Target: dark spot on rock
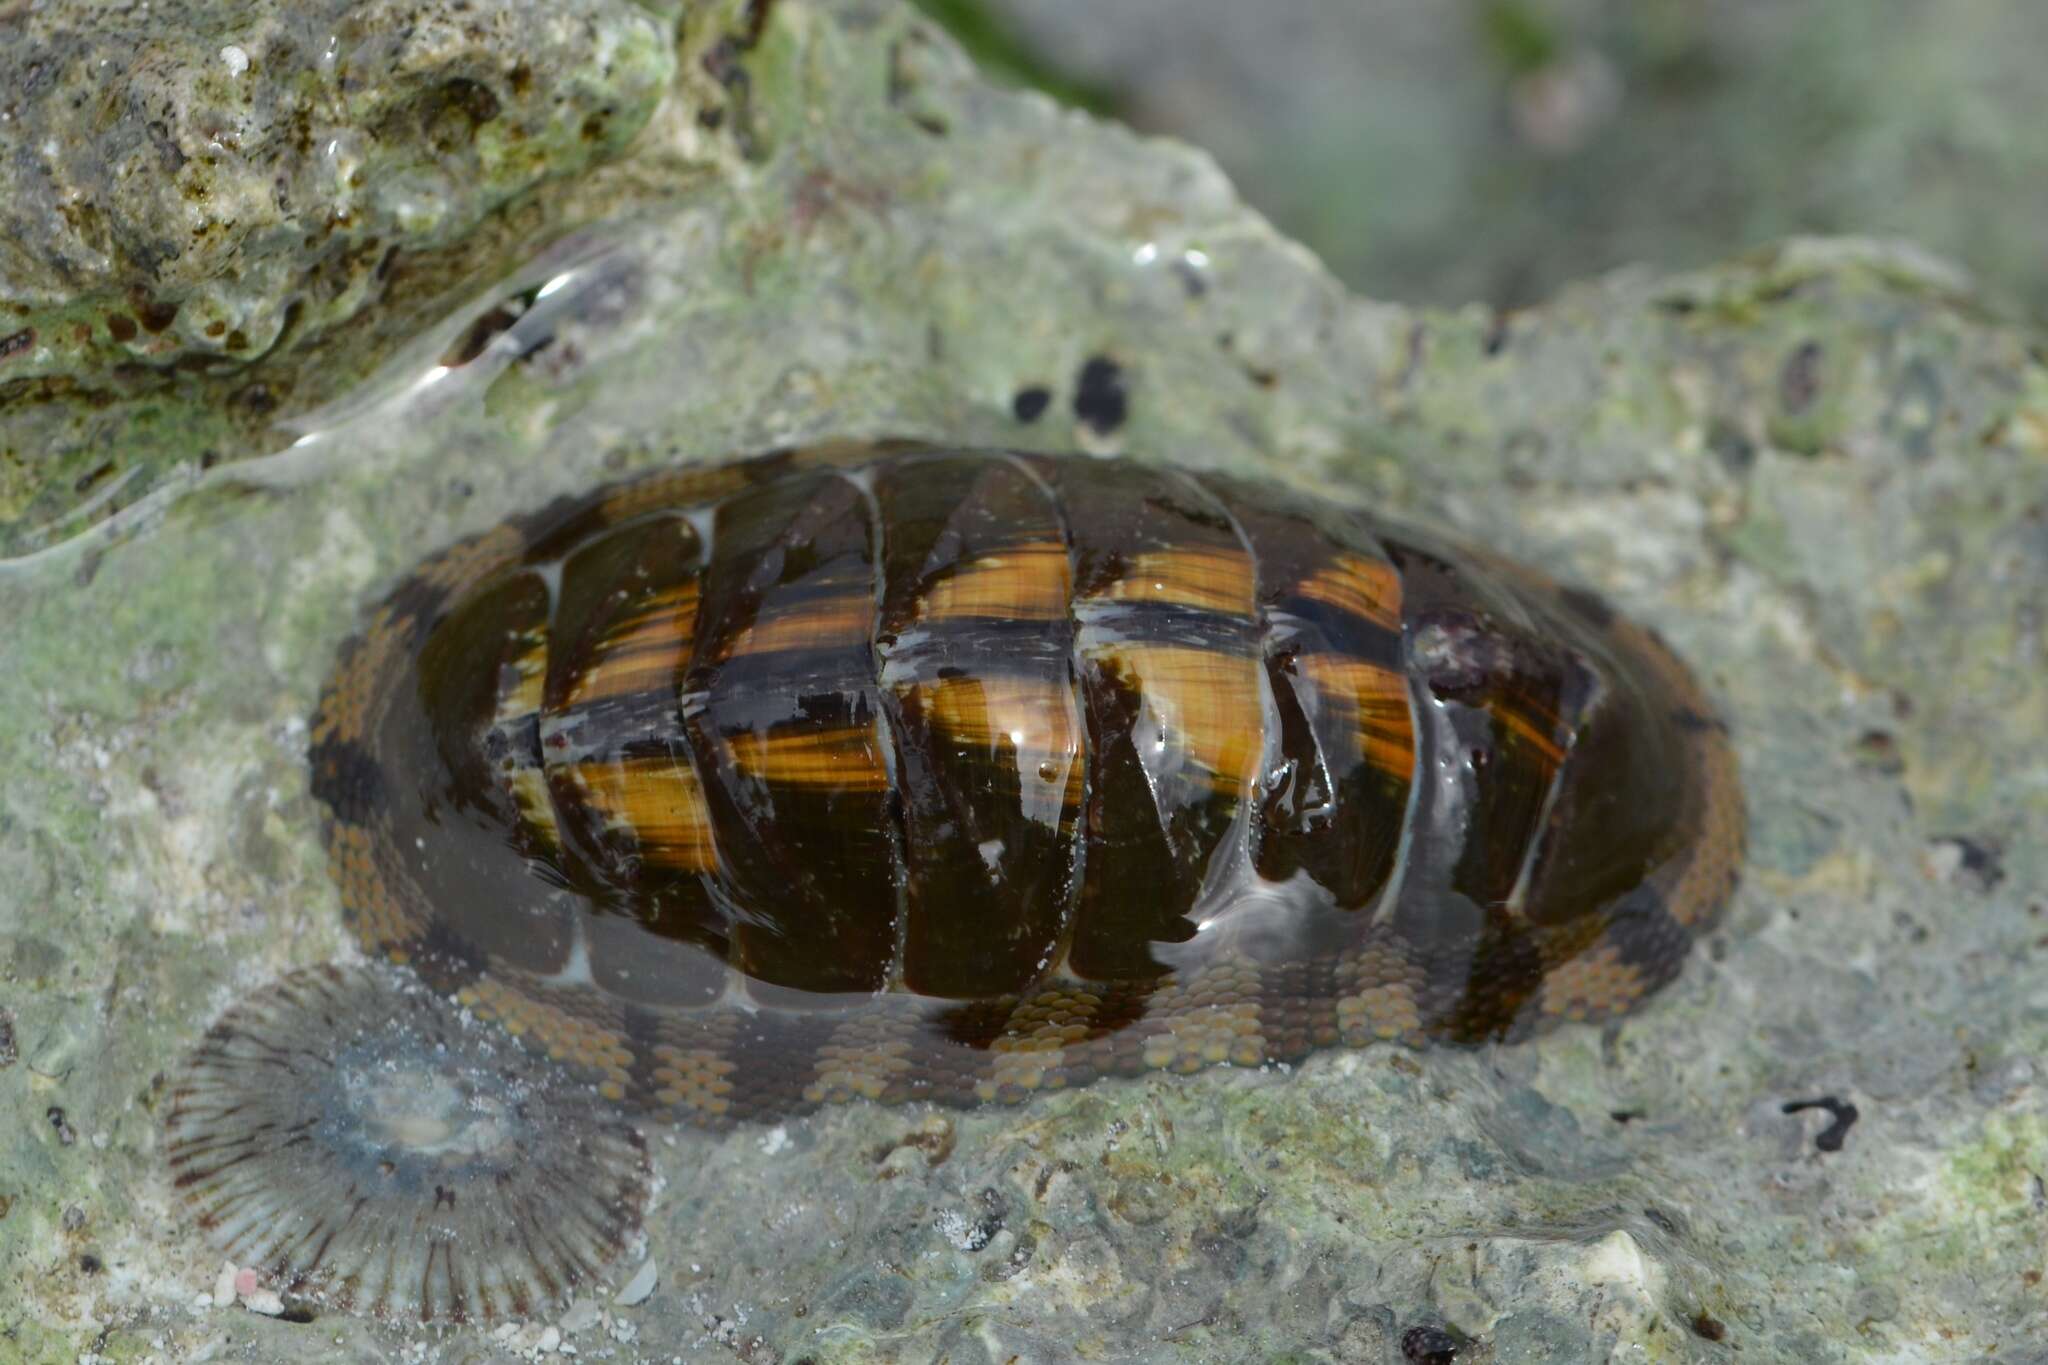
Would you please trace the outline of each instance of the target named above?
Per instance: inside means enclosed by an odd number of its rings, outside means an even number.
[[[1960,877],[1981,892],[1990,892],[2005,880],[2001,849],[1995,843],[1966,836],[1955,835],[1936,838],[1933,842],[1935,849],[1946,851],[1958,859],[1956,866]]]
[[[1701,1309],[1692,1319],[1690,1325],[1694,1334],[1702,1339],[1713,1342],[1724,1342],[1728,1333],[1724,1324]]]
[[[0,1220],[4,1220],[10,1211],[13,1200],[12,1195],[0,1194]]]
[[[158,154],[162,168],[166,174],[174,174],[186,164],[188,159],[171,134],[168,124],[161,120],[153,120],[146,125],[146,131]]]
[[[296,1324],[309,1324],[317,1321],[317,1315],[311,1308],[302,1304],[292,1304],[278,1315],[279,1320]]]
[[[248,349],[250,343],[245,333],[240,329],[231,330],[222,345],[225,350],[231,352],[238,352]]]
[[[878,1166],[897,1150],[910,1149],[921,1151],[926,1157],[928,1166],[936,1167],[945,1163],[953,1153],[956,1140],[955,1129],[950,1122],[941,1127],[921,1128],[910,1131],[894,1141],[879,1145],[871,1156]]]
[[[1129,403],[1123,370],[1114,360],[1102,355],[1087,359],[1078,375],[1072,409],[1076,418],[1099,434],[1108,434],[1120,427],[1127,420]]]
[[[1051,393],[1045,386],[1031,385],[1017,390],[1012,399],[1013,414],[1018,421],[1026,423],[1035,422],[1047,409],[1051,400]]]
[[[13,1065],[18,1060],[18,1049],[15,1035],[13,1014],[9,1011],[0,1007],[0,1069],[4,1069]]]
[[[1496,310],[1481,341],[1483,353],[1490,358],[1501,353],[1505,347],[1508,337],[1508,317],[1506,313]]]
[[[475,320],[441,357],[440,364],[452,369],[466,365],[482,354],[493,338],[510,328],[525,310],[515,301],[509,301],[490,308]]]
[[[1625,1125],[1638,1119],[1645,1117],[1645,1111],[1637,1109],[1610,1110],[1610,1120]]]
[[[999,1259],[983,1263],[978,1274],[985,1282],[996,1283],[1010,1279],[1028,1268],[1036,1252],[1036,1239],[1027,1233],[1016,1238],[1008,1254]]]
[[[1809,340],[1798,346],[1781,369],[1779,380],[1779,395],[1784,412],[1793,415],[1800,414],[1810,407],[1818,396],[1821,384],[1820,367],[1823,353],[1819,342]]]
[[[751,115],[751,84],[749,75],[740,60],[741,45],[729,36],[711,45],[700,61],[701,69],[724,88],[731,97],[725,113],[729,114],[734,145],[743,157],[752,160],[761,152]],[[723,116],[716,122],[704,125],[711,127],[727,121]]]
[[[1081,1169],[1078,1163],[1066,1158],[1061,1158],[1041,1168],[1034,1185],[1034,1197],[1043,1202],[1052,1182],[1059,1175],[1076,1173]]]
[[[466,77],[456,77],[445,82],[435,89],[422,112],[422,123],[427,142],[442,154],[455,152],[470,144],[479,128],[497,118],[501,110],[499,99],[488,86]]]
[[[1661,1231],[1668,1235],[1675,1236],[1679,1235],[1680,1229],[1672,1217],[1654,1206],[1645,1206],[1642,1211],[1644,1217]]]
[[[930,136],[943,137],[949,133],[949,123],[942,117],[912,104],[919,87],[906,58],[906,44],[898,41],[890,47],[887,98],[890,106],[903,112],[913,125]]]
[[[82,1272],[89,1275],[97,1275],[103,1268],[103,1262],[99,1256],[91,1252],[87,1252],[80,1255],[78,1262],[79,1267]]]
[[[698,125],[708,131],[714,131],[722,125],[725,119],[725,109],[721,106],[709,106],[699,111],[697,118]]]
[[[1813,1109],[1821,1109],[1828,1113],[1832,1120],[1815,1138],[1815,1147],[1822,1152],[1836,1152],[1842,1149],[1848,1132],[1859,1116],[1855,1105],[1832,1096],[1824,1096],[1809,1100],[1785,1102],[1781,1112],[1790,1115]]]
[[[1884,776],[1895,777],[1903,773],[1905,765],[1894,737],[1890,732],[1880,729],[1868,729],[1859,736],[1853,746],[1853,755],[1859,766]]]
[[[748,0],[743,16],[742,29],[739,42],[743,49],[750,50],[759,44],[774,6],[774,0]]]
[[[1746,474],[1755,465],[1756,445],[1734,424],[1724,419],[1717,418],[1710,423],[1706,438],[1708,446],[1731,473]]]
[[[984,1188],[976,1198],[983,1211],[979,1218],[948,1238],[961,1249],[968,1252],[978,1252],[985,1248],[1004,1227],[1007,1206],[1000,1193],[992,1188]]]
[[[177,302],[166,303],[144,298],[136,306],[142,327],[153,335],[163,333],[175,320],[181,307]]]
[[[1459,1342],[1442,1328],[1433,1326],[1415,1326],[1404,1331],[1401,1338],[1402,1359],[1412,1365],[1453,1365],[1459,1352]]]
[[[32,348],[37,337],[34,328],[25,328],[4,338],[0,338],[0,361],[5,361]]]
[[[126,343],[133,340],[138,334],[139,329],[135,321],[124,314],[112,314],[107,319],[107,327],[110,334],[117,342]]]
[[[740,47],[729,37],[720,39],[708,48],[700,60],[700,68],[710,77],[729,90],[744,88],[749,80],[739,61]]]
[[[73,483],[74,492],[81,495],[88,492],[114,470],[114,462],[108,459],[81,475]]]
[[[77,1139],[76,1132],[69,1122],[63,1107],[51,1106],[46,1111],[46,1120],[56,1134],[60,1145],[67,1146],[74,1145]]]

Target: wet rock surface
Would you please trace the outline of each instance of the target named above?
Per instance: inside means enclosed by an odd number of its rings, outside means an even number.
[[[161,462],[108,438],[144,434],[104,412],[123,396],[202,385],[237,418],[214,436],[213,459],[233,457],[272,413],[319,396],[319,367],[375,358],[377,337],[334,338],[369,310],[387,327],[442,311],[470,268],[500,271],[569,216],[535,192],[615,155],[646,126],[674,77],[674,18],[621,0],[575,0],[559,5],[411,2],[266,6],[175,0],[155,4],[18,6],[0,15],[0,555],[31,547],[94,493],[159,474]]]
[[[1994,321],[1937,262],[1856,241],[1804,241],[1689,276],[1622,275],[1570,289],[1528,314],[1408,310],[1358,301],[1238,203],[1206,157],[989,90],[931,30],[891,4],[782,2],[715,64],[751,154],[674,190],[664,209],[572,235],[423,332],[370,382],[304,419],[281,454],[220,468],[0,575],[0,997],[16,1052],[0,1092],[0,1359],[511,1359],[561,1348],[612,1361],[1137,1359],[1453,1361],[2007,1359],[2043,1335],[2040,1176],[2048,1167],[2041,943],[2048,930],[2048,653],[2037,587],[2048,578],[2048,374],[2034,336]],[[1330,1052],[1296,1069],[1162,1077],[965,1114],[855,1107],[762,1131],[650,1133],[658,1180],[644,1263],[618,1267],[618,1293],[492,1333],[417,1334],[247,1294],[182,1226],[160,1165],[162,1081],[222,1009],[294,967],[349,957],[305,784],[305,716],[355,614],[425,549],[625,471],[824,436],[881,434],[1150,455],[1286,479],[1441,523],[1604,593],[1691,659],[1731,721],[1749,786],[1752,860],[1732,913],[1675,985],[1624,1022],[1493,1050]],[[205,399],[157,397],[171,417],[198,422]]]
[[[1639,261],[1696,266],[1795,232],[1897,234],[1957,259],[1981,278],[2000,309],[2048,317],[2048,292],[2033,226],[2048,208],[2048,145],[2039,132],[2048,103],[2036,56],[2048,41],[2048,13],[2027,5],[1952,6],[1933,0],[1729,0],[1710,6],[1613,0],[1480,0],[1460,5],[1418,5],[1399,0],[1300,0],[1262,7],[1225,0],[926,0],[935,13],[972,15],[1039,62],[1038,81],[1100,94],[1134,124],[1212,149],[1242,192],[1364,294],[1415,303],[1534,304],[1570,281]]]

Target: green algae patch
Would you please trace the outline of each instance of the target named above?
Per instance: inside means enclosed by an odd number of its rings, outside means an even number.
[[[2041,1173],[2048,1168],[2048,1118],[2032,1113],[1988,1115],[1975,1140],[1946,1154],[1941,1173],[1945,1192],[1954,1200],[1964,1225],[1949,1228],[1952,1251],[1965,1256],[1975,1240],[1964,1233],[1966,1224],[1984,1221],[2003,1222],[2031,1217],[2039,1202]]]

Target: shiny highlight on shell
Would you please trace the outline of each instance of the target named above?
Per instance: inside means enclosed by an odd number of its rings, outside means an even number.
[[[637,1237],[650,1186],[650,1166],[640,1134],[591,1088],[395,969],[320,967],[296,972],[234,1007],[213,1026],[171,1086],[164,1145],[174,1191],[215,1249],[301,1301],[388,1319],[424,1322],[485,1322],[534,1314],[591,1281]]]

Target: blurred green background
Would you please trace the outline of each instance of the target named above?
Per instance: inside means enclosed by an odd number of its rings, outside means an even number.
[[[2048,318],[2048,78],[2048,5],[2035,0],[919,0],[993,71],[1062,99],[1210,149],[1249,199],[1367,295],[1406,302],[1531,304],[1569,280],[1637,262],[1667,268],[1706,263],[1788,234],[1835,233],[1907,237],[1965,266],[2008,313]]]

